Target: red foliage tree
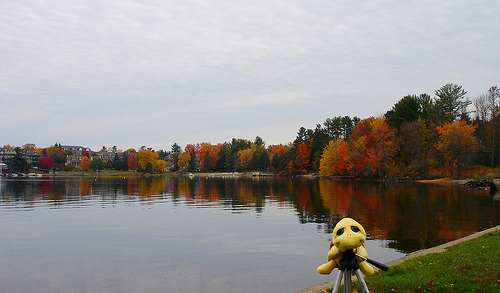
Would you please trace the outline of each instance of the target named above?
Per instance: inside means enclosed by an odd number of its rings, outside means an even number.
[[[48,170],[52,169],[53,165],[53,164],[52,160],[48,157],[44,156],[45,157],[41,157],[38,162],[38,167],[43,170]]]
[[[129,170],[138,170],[139,166],[137,153],[133,152],[132,154],[131,152],[128,158],[128,166]]]

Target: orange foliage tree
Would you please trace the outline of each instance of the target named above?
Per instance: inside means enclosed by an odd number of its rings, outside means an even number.
[[[83,156],[79,165],[82,170],[88,170],[90,167],[91,159],[85,156],[84,157]]]
[[[209,143],[201,143],[200,148],[200,164],[202,168],[206,171],[211,171],[216,167],[217,161],[218,161],[220,152],[222,148],[222,144],[213,145]]]
[[[398,150],[398,146],[396,134],[395,130],[389,126],[386,122],[386,117],[374,119],[371,123],[371,128],[373,140],[373,148],[368,151],[369,156],[373,158],[372,163],[372,170],[377,173],[379,177],[384,174],[387,174],[387,167],[393,164],[395,156]]]
[[[297,163],[299,170],[297,170],[301,173],[303,173],[307,171],[307,169],[311,167],[310,159],[311,157],[311,153],[310,149],[306,143],[302,142],[299,146],[299,148],[297,156]],[[311,142],[312,144],[312,139]]]
[[[288,147],[282,144],[278,144],[280,145],[271,145],[268,147],[268,151],[270,155],[271,158],[272,156],[273,158],[274,154],[278,154],[280,156],[284,154],[284,153],[288,151]]]
[[[457,120],[453,122],[445,124],[442,126],[437,128],[440,136],[440,140],[437,144],[437,149],[441,151],[447,163],[451,168],[453,177],[461,174],[471,162],[475,155],[479,147],[478,139],[473,135],[477,126],[468,125],[464,120]]]
[[[350,172],[354,175],[369,175],[371,171],[371,166],[373,163],[373,156],[369,156],[368,150],[373,149],[373,136],[371,130],[371,124],[375,118],[371,117],[371,118],[364,119],[359,122],[354,126],[350,139],[348,160],[349,162],[349,168]]]

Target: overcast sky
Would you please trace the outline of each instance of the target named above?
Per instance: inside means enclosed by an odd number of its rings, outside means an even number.
[[[427,93],[434,97],[434,91],[447,83],[461,84],[472,100],[494,85],[500,85],[500,2],[475,0],[411,1],[392,0],[374,1],[216,0],[101,0],[37,0],[0,0],[0,145],[20,146],[29,142],[43,148],[55,144],[88,146],[94,149],[116,145],[121,149],[147,147],[169,150],[174,142],[184,147],[188,143],[210,142],[215,144],[237,138],[254,139],[259,135],[268,144],[292,143],[300,127],[311,128],[335,116],[356,116],[363,118],[382,115],[405,95]]]

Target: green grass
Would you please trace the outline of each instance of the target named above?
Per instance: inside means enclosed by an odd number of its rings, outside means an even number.
[[[387,272],[379,271],[373,276],[365,278],[366,283],[371,291],[375,292],[500,292],[500,231],[495,231],[484,235],[478,238],[467,241],[448,248],[446,252],[430,254],[412,259],[391,268]],[[353,281],[353,290],[362,291],[357,281]]]

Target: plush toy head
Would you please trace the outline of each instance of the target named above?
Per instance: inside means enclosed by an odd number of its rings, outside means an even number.
[[[366,239],[366,233],[363,227],[359,223],[354,220],[350,218],[345,218],[338,222],[334,229],[333,234],[333,238],[332,243],[338,248],[343,251],[358,248],[356,247],[362,246]]]

